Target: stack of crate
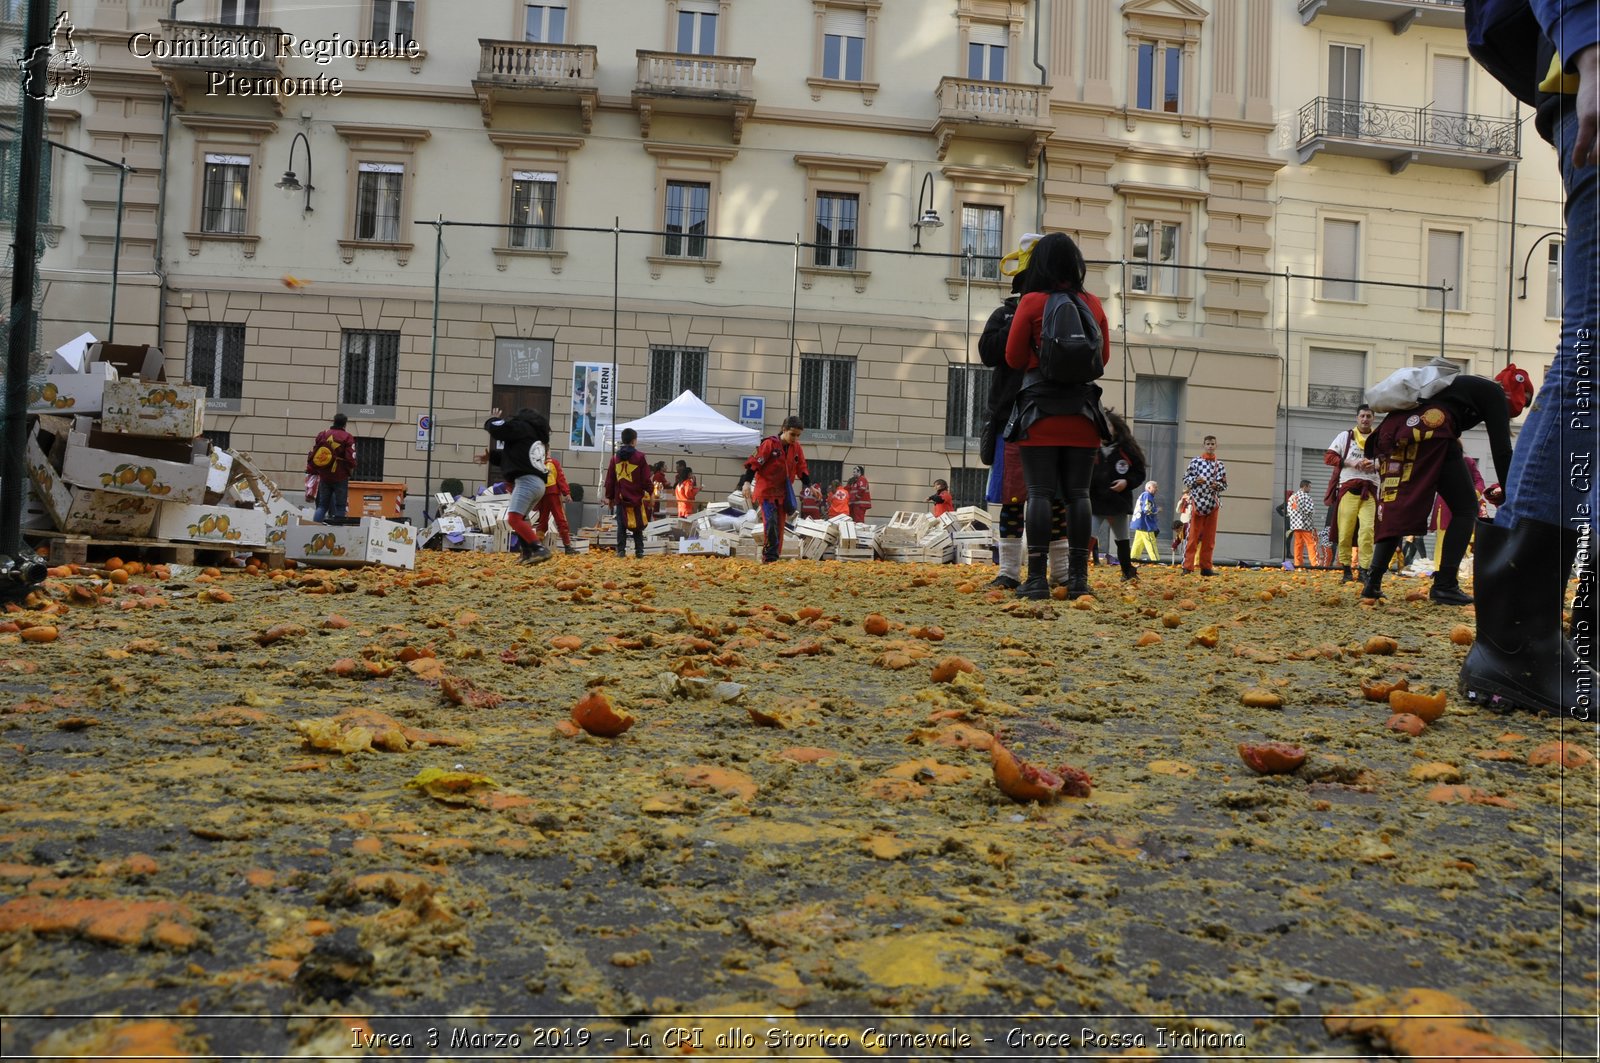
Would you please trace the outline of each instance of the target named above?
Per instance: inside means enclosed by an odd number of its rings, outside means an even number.
[[[876,548],[877,530],[874,526],[864,523],[856,523],[847,516],[841,515],[830,519],[829,523],[835,524],[839,530],[838,544],[835,548],[835,557],[841,561],[871,561],[876,559]]]
[[[949,563],[955,559],[955,543],[951,530],[952,524],[926,513],[898,512],[892,516],[889,525],[878,534],[877,554],[887,560],[915,563]]]
[[[962,564],[994,564],[997,529],[994,520],[985,508],[967,505],[946,516],[952,523],[952,533],[956,550],[956,562]]]

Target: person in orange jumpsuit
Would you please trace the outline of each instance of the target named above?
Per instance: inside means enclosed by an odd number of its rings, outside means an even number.
[[[680,461],[677,481],[673,489],[677,505],[677,515],[681,518],[690,517],[693,513],[699,488],[692,469]]]
[[[842,483],[836,481],[828,495],[827,512],[828,518],[850,515],[850,493],[848,488]]]

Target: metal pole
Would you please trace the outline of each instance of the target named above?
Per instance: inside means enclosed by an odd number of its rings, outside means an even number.
[[[427,445],[425,464],[425,478],[423,504],[423,520],[425,525],[431,520],[432,490],[433,438],[435,411],[435,391],[437,367],[439,314],[443,252],[442,234],[443,230],[442,213],[435,222],[436,238],[430,364],[429,371]]]
[[[126,173],[129,171],[123,156],[119,170],[118,195],[114,239],[107,342],[113,342],[115,337],[117,296],[118,292],[120,253]]]
[[[1289,295],[1290,278],[1286,268],[1284,275],[1285,343],[1282,372],[1283,436],[1283,448],[1284,492],[1288,493],[1291,487],[1298,491],[1298,481],[1291,482],[1290,446],[1289,442],[1290,428],[1289,362],[1290,352],[1288,347],[1291,310]],[[1287,507],[1285,507],[1285,526],[1287,531]]]
[[[1445,306],[1447,294],[1451,289],[1446,279],[1442,279],[1440,287],[1441,304],[1440,309],[1440,330],[1439,353],[1441,358],[1445,356],[1446,336],[1446,319],[1447,315]]]
[[[786,388],[786,406],[785,417],[796,414],[794,406],[794,378],[797,344],[796,340],[798,296],[800,269],[801,238],[798,232],[795,237],[792,264],[792,282],[789,361],[788,366]],[[808,426],[814,428],[819,426]]]
[[[611,450],[615,451],[617,444],[617,399],[619,391],[618,372],[618,352],[620,321],[620,216],[614,216],[613,279],[612,373],[611,378],[612,413],[609,427]],[[606,460],[601,460],[602,469],[606,464]]]
[[[1512,167],[1510,222],[1507,239],[1507,261],[1508,283],[1507,287],[1506,356],[1506,364],[1510,364],[1512,360],[1514,301],[1511,289],[1512,271],[1515,259],[1516,222],[1518,186],[1518,168]],[[1513,101],[1515,115],[1520,121],[1520,101]]]
[[[0,491],[0,575],[5,581],[0,592],[17,593],[45,578],[46,566],[24,546],[20,530],[25,484],[26,415],[30,349],[35,322],[33,303],[37,284],[38,207],[41,186],[51,25],[49,0],[29,0],[22,78],[22,126],[18,143],[19,166],[13,252],[13,266],[5,383],[4,446],[0,448],[0,474],[5,482]]]
[[[965,479],[969,460],[968,455],[968,446],[973,408],[972,400],[975,393],[974,381],[970,364],[972,321],[972,290],[970,269],[966,286],[966,334],[965,338],[963,391],[965,407],[962,419],[962,461],[963,479]],[[973,504],[968,500],[964,500],[964,504]]]

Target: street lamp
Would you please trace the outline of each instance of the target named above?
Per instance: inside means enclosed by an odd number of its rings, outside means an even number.
[[[303,132],[296,132],[291,144],[289,167],[275,187],[289,191],[298,191],[303,187],[306,193],[304,213],[309,213],[313,211],[311,204],[311,194],[314,189],[312,182],[312,162],[309,141]],[[307,179],[303,186],[298,179],[293,168],[295,144],[304,141],[307,172]]]
[[[920,239],[922,227],[935,228],[942,227],[943,223],[938,213],[934,208],[933,174],[929,171],[925,175],[919,195],[916,219],[913,224],[917,234],[912,249],[920,249]]]

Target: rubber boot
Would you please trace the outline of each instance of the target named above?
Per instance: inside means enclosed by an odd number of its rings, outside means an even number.
[[[1123,581],[1130,581],[1138,578],[1139,573],[1137,567],[1133,564],[1131,554],[1131,540],[1117,540],[1115,544],[1117,557],[1120,567]]]
[[[1364,574],[1361,591],[1362,598],[1375,600],[1383,598],[1382,583],[1389,566],[1389,562],[1397,551],[1399,544],[1399,539],[1386,539],[1378,541],[1375,545],[1369,568],[1361,570]]]
[[[1341,583],[1347,583],[1352,581],[1354,577],[1353,576],[1351,566],[1347,564],[1342,566],[1342,572]]]
[[[1066,588],[1068,600],[1093,594],[1088,578],[1088,572],[1090,552],[1087,548],[1073,548],[1069,550]]]
[[[1459,607],[1474,604],[1474,598],[1460,590],[1458,573],[1441,571],[1435,573],[1429,595],[1430,599],[1437,604]]]
[[[1379,600],[1385,597],[1382,590],[1383,573],[1375,569],[1369,570],[1361,588],[1360,594],[1363,599]]]
[[[992,589],[1013,590],[1020,586],[1021,564],[1024,551],[1024,540],[1019,538],[1000,538],[997,543],[999,574],[985,586]]]
[[[1069,575],[1069,542],[1064,538],[1050,541],[1048,553],[1049,563],[1049,581],[1051,586],[1064,586],[1068,583]]]
[[[1048,599],[1051,591],[1047,577],[1048,551],[1029,549],[1028,554],[1028,578],[1016,591],[1017,597],[1029,599]]]
[[[1459,674],[1458,691],[1467,702],[1499,709],[1571,713],[1576,720],[1592,720],[1599,676],[1578,658],[1571,643],[1564,637],[1561,608],[1569,569],[1561,567],[1562,560],[1573,557],[1575,534],[1555,525],[1525,520],[1508,529],[1481,521],[1477,524],[1474,559],[1474,588],[1490,605],[1478,611],[1476,638]]]

